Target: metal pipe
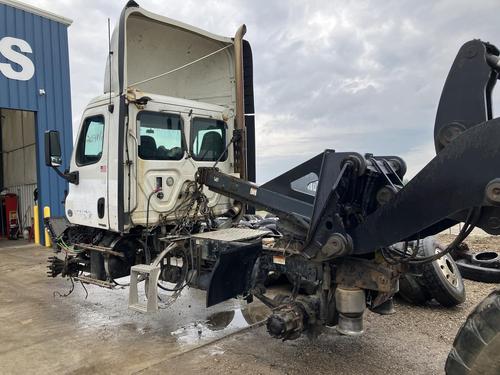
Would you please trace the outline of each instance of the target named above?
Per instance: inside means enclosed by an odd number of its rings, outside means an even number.
[[[235,120],[235,129],[241,130],[241,138],[239,142],[240,145],[239,154],[238,172],[240,173],[240,178],[247,180],[247,170],[246,161],[247,157],[246,134],[244,112],[244,89],[243,66],[243,38],[246,32],[246,25],[242,24],[237,31],[234,38],[235,60],[235,83],[236,97]]]

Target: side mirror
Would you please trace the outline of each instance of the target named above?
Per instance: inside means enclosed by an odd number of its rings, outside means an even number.
[[[54,130],[45,132],[45,162],[47,166],[53,167],[57,167],[61,166],[62,162],[62,156],[60,143],[59,132]]]

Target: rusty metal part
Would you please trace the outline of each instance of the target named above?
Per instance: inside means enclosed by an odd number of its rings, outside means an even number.
[[[367,289],[387,293],[395,293],[398,289],[398,282],[400,271],[399,266],[393,266],[386,264],[378,264],[373,261],[359,258],[347,258],[340,260],[336,267],[335,278],[335,283],[342,285],[347,285],[363,289]]]
[[[266,323],[268,332],[274,338],[285,340],[293,340],[299,338],[303,331],[307,331],[312,332],[318,320],[319,308],[318,309],[319,301],[316,296],[300,296],[293,300],[291,297],[283,295],[272,301],[279,305],[273,310],[273,314],[268,319]]]
[[[325,259],[336,257],[348,254],[352,248],[347,238],[343,235],[339,233],[333,233],[328,239],[325,244],[321,249],[321,253]]]
[[[377,304],[373,304],[373,307],[370,308],[371,311],[380,315],[392,315],[396,313],[392,296],[389,297],[384,299],[383,302]],[[380,294],[378,294],[376,299],[377,299]]]
[[[241,179],[247,179],[246,152],[247,154],[246,139],[244,109],[244,89],[243,56],[243,38],[246,32],[246,26],[242,25],[237,31],[234,38],[235,60],[235,87],[236,93],[235,128],[236,129],[240,130],[241,137],[239,141],[240,146],[240,150],[238,170]]]
[[[377,309],[388,301],[394,296],[395,292],[388,292],[386,293],[382,292],[378,292],[376,296],[371,302],[371,304],[370,309],[376,313],[380,313]]]
[[[79,276],[74,278],[75,281],[79,281],[86,284],[91,284],[110,289],[114,289],[115,285],[109,282],[95,279],[90,277],[84,276]]]
[[[298,338],[305,329],[305,312],[300,304],[296,303],[291,303],[279,307],[267,320],[266,326],[269,334],[274,338],[286,340],[290,340]]]
[[[123,258],[126,256],[122,253],[111,250],[111,248],[95,245],[86,244],[82,243],[78,243],[74,245],[76,247],[84,250],[93,251],[105,254],[112,255],[118,257]]]
[[[242,204],[239,202],[235,202],[234,204],[226,213],[229,217],[234,218],[238,216],[239,216],[242,211]]]

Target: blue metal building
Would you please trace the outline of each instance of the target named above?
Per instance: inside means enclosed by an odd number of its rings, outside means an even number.
[[[62,142],[63,160],[70,160],[72,148],[72,126],[68,45],[68,28],[70,20],[16,1],[0,0],[0,109],[2,116],[2,154],[0,188],[10,186],[20,197],[21,204],[26,201],[18,214],[22,216],[29,212],[29,200],[33,201],[33,190],[36,185],[38,191],[39,221],[42,226],[43,208],[49,206],[53,216],[61,216],[65,214],[62,203],[68,184],[44,164],[44,131],[51,129],[59,130]],[[29,118],[33,118],[34,127],[32,137],[29,122]],[[21,136],[16,136],[21,128]],[[19,144],[16,149],[12,144]]]

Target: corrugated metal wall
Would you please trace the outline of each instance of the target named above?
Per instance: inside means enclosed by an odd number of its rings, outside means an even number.
[[[34,76],[26,81],[9,79],[0,72],[0,108],[25,110],[35,112],[36,128],[36,143],[37,179],[38,183],[40,207],[50,206],[53,216],[65,214],[61,202],[64,197],[64,192],[67,188],[67,183],[63,180],[53,171],[44,165],[44,131],[52,129],[59,130],[61,136],[63,157],[64,162],[69,163],[72,149],[72,129],[67,25],[28,12],[5,4],[0,0],[0,39],[7,37],[19,38],[26,41],[30,46],[33,52],[24,54],[33,61],[35,68]],[[10,63],[3,57],[0,53],[0,63]]]

